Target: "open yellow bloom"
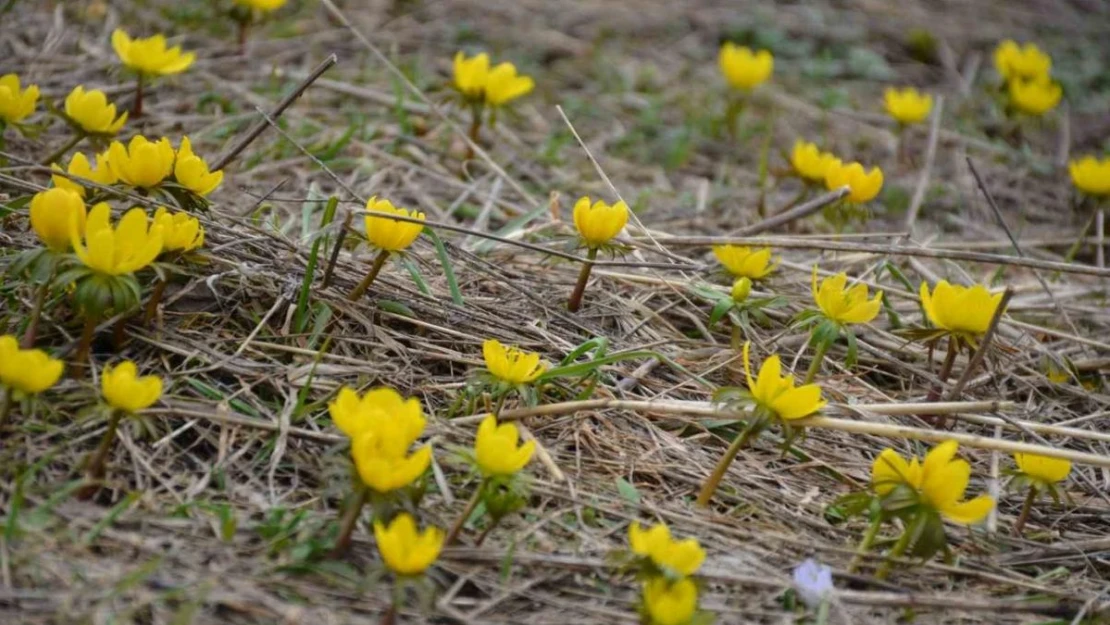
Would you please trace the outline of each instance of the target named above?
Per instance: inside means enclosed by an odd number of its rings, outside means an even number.
[[[697,609],[698,593],[696,584],[688,578],[671,581],[663,577],[655,577],[644,582],[642,594],[643,606],[649,625],[687,625],[692,622]]]
[[[65,172],[74,176],[105,186],[113,184],[119,180],[108,163],[107,152],[96,155],[96,168],[92,167],[88,158],[84,153],[75,152],[71,157]],[[55,174],[51,176],[55,187],[72,190],[84,198],[86,194],[86,189],[82,184],[67,177]],[[63,171],[59,164],[55,163],[50,166],[54,171]]]
[[[160,207],[156,210],[153,220],[154,227],[161,228],[163,239],[163,251],[168,252],[176,251],[187,252],[198,248],[204,244],[204,230],[198,219],[184,212],[171,213],[164,207]]]
[[[1085,194],[1096,196],[1110,196],[1110,157],[1101,159],[1089,155],[1077,160],[1070,161],[1068,167],[1071,180],[1075,187]]]
[[[351,451],[355,466],[363,483],[377,493],[387,493],[410,485],[424,474],[431,462],[432,452],[430,445],[422,446],[410,454],[407,450],[411,443],[406,424],[395,421],[382,423],[379,429],[364,431],[352,440]]]
[[[112,46],[123,64],[137,73],[148,76],[161,76],[181,73],[191,66],[195,59],[195,54],[191,52],[183,52],[180,46],[167,48],[165,35],[158,34],[148,38],[132,39],[123,29],[116,29],[113,33],[111,39]]]
[[[573,212],[575,226],[582,238],[589,247],[595,248],[605,244],[621,232],[627,222],[629,209],[626,204],[622,201],[609,205],[600,200],[592,203],[589,197],[582,197],[576,202]]]
[[[752,377],[750,361],[750,340],[744,344],[742,353],[749,392],[757,405],[780,419],[788,421],[804,418],[818,411],[828,403],[821,398],[821,387],[816,384],[807,384],[796,387],[793,375],[781,375],[781,363],[779,355],[773,355],[764,361],[756,377]]]
[[[106,366],[102,373],[102,394],[108,405],[115,409],[134,414],[151,406],[160,398],[163,390],[163,380],[157,376],[152,375],[139,377],[136,363],[126,360],[114,367]]]
[[[463,52],[459,50],[454,57],[454,86],[466,98],[472,100],[481,100],[484,96],[487,75],[489,74],[490,62],[488,54],[482,53],[468,59]]]
[[[656,566],[684,577],[696,573],[704,561],[705,553],[695,538],[689,538],[679,541],[673,539],[667,525],[662,523],[645,530],[637,520],[629,526],[629,542],[631,551],[637,555],[650,558]]]
[[[513,475],[522,469],[532,457],[535,447],[535,441],[530,440],[518,446],[519,434],[517,427],[511,423],[498,424],[497,418],[491,414],[482,421],[478,430],[475,443],[476,460],[481,473],[488,477]]]
[[[777,267],[777,263],[772,263],[771,248],[753,248],[745,246],[729,245],[715,245],[712,249],[717,260],[735,277],[746,277],[752,280],[756,280],[766,277]]]
[[[518,74],[517,68],[511,63],[503,62],[491,69],[485,79],[485,102],[491,106],[501,106],[513,100],[528,94],[534,89],[534,81],[530,76]]]
[[[85,91],[82,84],[73,89],[64,101],[64,110],[67,119],[86,133],[94,135],[107,136],[113,136],[119,132],[128,117],[128,113],[124,112],[117,117],[115,105],[108,102],[105,93],[100,90]]]
[[[932,108],[933,100],[930,94],[919,92],[916,88],[907,87],[903,89],[887,88],[884,92],[884,106],[888,114],[901,125],[917,124],[927,118]]]
[[[995,504],[990,496],[982,495],[966,501],[961,501],[967,488],[970,477],[970,466],[966,461],[953,458],[958,450],[957,441],[947,441],[933,448],[920,464],[915,457],[908,462],[892,449],[885,449],[875,460],[872,467],[872,484],[875,492],[882,496],[888,494],[900,485],[905,485],[917,492],[921,503],[931,508],[949,520],[960,524],[974,524],[984,519]]]
[[[115,276],[130,274],[148,266],[162,250],[163,242],[161,230],[156,227],[149,227],[149,220],[142,208],[132,208],[121,218],[117,227],[113,229],[110,222],[110,206],[106,203],[98,203],[88,214],[83,242],[76,221],[71,222],[70,238],[75,254],[84,265],[98,273]]]
[[[264,13],[275,11],[285,5],[288,0],[232,0],[236,4],[251,9],[257,10]]]
[[[486,366],[490,373],[497,378],[511,384],[522,384],[532,382],[546,370],[547,365],[541,361],[540,353],[525,352],[515,347],[503,345],[497,339],[488,339],[483,342],[483,354]]]
[[[405,398],[393,388],[381,387],[369,390],[361,397],[351,388],[344,386],[340,390],[335,399],[328,404],[329,413],[334,423],[344,434],[353,439],[369,431],[382,433],[388,422],[396,422],[400,427],[400,436],[406,441],[403,448],[407,449],[423,433],[426,423],[420,402],[416,397]]]
[[[141,135],[135,135],[126,147],[120,141],[113,141],[108,148],[108,163],[116,177],[124,183],[135,187],[150,188],[156,186],[172,174],[176,155],[168,138],[164,137],[153,143]]]
[[[956,333],[964,333],[977,336],[986,332],[1002,298],[1002,293],[992,295],[985,286],[977,284],[971,287],[951,284],[945,280],[941,280],[930,294],[927,283],[922,282],[919,292],[925,312],[930,322],[938,328]]]
[[[182,138],[180,147],[177,152],[174,168],[174,175],[177,182],[199,196],[204,197],[213,191],[223,182],[223,171],[211,171],[206,161],[192,152],[190,139],[186,136]]]
[[[856,162],[845,164],[838,159],[832,159],[827,166],[825,180],[827,189],[831,191],[846,186],[850,187],[850,192],[846,199],[852,203],[865,203],[877,196],[883,186],[884,178],[882,170],[878,167],[873,167],[868,173],[860,163]]]
[[[1017,79],[1009,81],[1009,91],[1010,101],[1016,109],[1027,114],[1037,116],[1043,115],[1057,106],[1062,98],[1062,90],[1059,84],[1046,76],[1029,80]]]
[[[822,280],[818,287],[817,266],[814,266],[811,279],[811,289],[815,301],[825,318],[840,324],[855,324],[868,323],[876,317],[881,307],[882,291],[877,292],[872,299],[868,301],[868,286],[862,283],[858,283],[849,289],[846,288],[847,280],[846,272]]]
[[[0,336],[0,384],[25,395],[32,395],[40,393],[54,386],[60,378],[64,368],[63,361],[53,358],[44,351],[37,349],[20,349],[18,340],[12,335]]]
[[[1028,477],[1043,484],[1050,485],[1065,480],[1070,473],[1072,466],[1070,461],[1066,460],[1033,454],[1015,453],[1014,458],[1019,470]]]
[[[79,194],[69,189],[55,187],[36,194],[31,200],[29,212],[31,225],[39,239],[52,251],[62,253],[69,251],[71,244],[71,225],[76,228],[79,234],[84,234],[87,212],[85,203]]]
[[[397,575],[412,576],[422,574],[437,558],[442,548],[445,537],[440,529],[433,527],[428,528],[422,532],[418,531],[415,521],[410,514],[403,512],[397,515],[387,527],[379,521],[374,522],[374,533],[378,549],[387,567]]]
[[[29,116],[34,112],[40,93],[37,85],[29,85],[23,90],[18,74],[11,73],[0,77],[0,122],[12,124],[20,122]]]
[[[1052,64],[1051,57],[1042,51],[1033,42],[1021,46],[1012,40],[1004,40],[997,47],[994,53],[994,62],[996,70],[1005,80],[1024,79],[1031,79],[1049,75]]]
[[[375,215],[366,215],[365,220],[366,235],[370,243],[379,249],[394,252],[402,251],[411,245],[424,229],[421,223],[406,222]],[[366,210],[389,213],[424,221],[425,217],[423,212],[395,207],[389,200],[379,200],[374,196],[367,201]]]
[[[752,283],[750,279],[746,277],[742,277],[735,280],[730,292],[730,295],[733,302],[738,304],[743,302],[749,297],[752,287]]]
[[[753,51],[747,47],[739,46],[731,42],[727,42],[722,45],[719,55],[719,66],[728,83],[736,89],[749,90],[768,80],[773,71],[774,58],[772,54],[766,50]]]
[[[800,139],[795,142],[791,155],[791,166],[798,175],[808,182],[824,184],[825,176],[829,164],[835,157],[830,153],[819,150],[816,144],[807,142]]]

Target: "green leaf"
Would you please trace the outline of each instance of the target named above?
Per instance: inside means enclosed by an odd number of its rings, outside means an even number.
[[[716,302],[710,314],[708,321],[708,325],[711,327],[717,324],[723,316],[731,310],[734,306],[732,300],[722,298]]]
[[[637,488],[622,477],[618,477],[616,480],[617,489],[622,498],[635,505],[639,505],[642,497]]]
[[[405,304],[397,301],[381,299],[377,301],[377,306],[381,309],[387,312],[398,315],[411,318],[417,318],[417,316],[413,310]]]
[[[437,257],[443,269],[445,278],[453,301],[456,305],[463,306],[465,303],[458,285],[457,280],[444,243],[434,229],[425,227],[424,232],[431,240],[436,248]]]

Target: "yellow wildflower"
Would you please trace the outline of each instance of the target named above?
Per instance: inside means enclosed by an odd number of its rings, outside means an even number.
[[[193,52],[182,52],[180,45],[167,49],[165,35],[158,34],[148,38],[132,39],[123,29],[117,29],[112,33],[111,41],[113,48],[124,65],[140,74],[148,76],[161,76],[181,73],[190,67],[196,58]]]
[[[766,50],[753,51],[746,47],[738,46],[731,42],[727,42],[722,45],[719,55],[719,61],[720,69],[731,86],[738,89],[749,90],[768,80],[773,71],[774,58],[772,54]]]
[[[431,527],[422,532],[418,531],[415,521],[411,515],[405,512],[400,512],[387,527],[379,521],[374,522],[374,533],[378,549],[387,567],[397,575],[406,576],[420,575],[435,562],[443,546],[444,534],[439,528]]]
[[[528,94],[534,89],[534,80],[528,75],[518,75],[517,69],[512,63],[504,62],[491,69],[485,79],[485,100],[488,105],[496,107],[501,106],[513,100]]]
[[[667,525],[662,523],[645,530],[638,522],[634,521],[629,527],[629,539],[630,549],[634,554],[648,558],[658,567],[679,576],[688,576],[696,573],[704,561],[705,553],[695,538],[689,538],[679,541],[673,539]]]
[[[525,352],[515,347],[502,345],[497,339],[486,339],[483,344],[483,354],[486,367],[493,376],[511,384],[525,384],[533,381],[541,375],[546,369],[547,365],[541,361],[540,354],[533,352]]]
[[[184,212],[171,213],[164,207],[160,207],[156,210],[153,220],[153,226],[161,228],[163,239],[163,251],[168,252],[176,251],[187,252],[198,248],[204,244],[204,230],[198,219]]]
[[[105,186],[113,184],[119,180],[108,163],[107,152],[96,155],[96,165],[95,170],[86,155],[80,152],[75,152],[71,157],[65,172],[74,176]],[[61,175],[56,174],[51,176],[55,187],[75,191],[82,197],[86,197],[86,189],[81,183]],[[55,163],[50,166],[55,171],[63,171],[60,165]]]
[[[410,454],[408,449],[412,442],[410,431],[405,423],[394,420],[383,422],[378,428],[360,433],[352,440],[351,451],[355,466],[364,484],[378,493],[387,493],[408,486],[424,474],[431,462],[432,452],[430,445],[422,446]]]
[[[1018,79],[1032,79],[1049,75],[1052,64],[1051,57],[1042,51],[1033,42],[1021,46],[1012,40],[1004,40],[997,47],[994,53],[994,62],[996,71],[1007,81]]]
[[[662,577],[655,577],[645,581],[642,592],[643,606],[648,625],[687,625],[692,622],[697,610],[698,592],[696,584],[688,578],[672,581]]]
[[[800,139],[795,142],[791,155],[791,165],[797,175],[809,182],[823,184],[825,180],[825,174],[829,164],[835,157],[830,153],[820,151],[816,144],[807,142]]]
[[[487,75],[489,74],[490,60],[488,54],[482,53],[468,59],[463,52],[459,50],[454,57],[454,86],[465,98],[475,101],[481,101],[484,96]]]
[[[596,248],[607,243],[621,231],[627,223],[629,210],[626,204],[622,201],[609,205],[600,200],[592,203],[589,197],[582,197],[576,202],[573,212],[575,226],[581,237],[589,247]]]
[[[126,147],[120,141],[113,141],[108,148],[108,163],[116,177],[124,183],[135,187],[150,188],[156,186],[172,174],[176,155],[168,138],[164,137],[153,143],[141,135],[135,135]]]
[[[223,171],[211,171],[206,161],[192,152],[190,139],[186,136],[182,138],[180,147],[177,152],[174,168],[174,175],[177,182],[197,195],[203,197],[215,190],[222,182],[224,176]]]
[[[393,388],[382,387],[369,390],[361,397],[351,388],[344,386],[340,390],[335,399],[328,404],[329,413],[334,423],[344,434],[353,439],[368,431],[382,432],[387,422],[395,421],[401,425],[401,435],[407,442],[404,447],[406,448],[419,438],[425,427],[426,421],[422,413],[422,407],[417,397],[405,398]]]
[[[872,299],[868,301],[868,286],[862,283],[858,283],[849,289],[846,288],[847,280],[846,272],[822,280],[819,287],[817,280],[817,268],[815,264],[811,279],[811,290],[815,301],[825,318],[840,324],[855,324],[868,323],[876,317],[881,307],[882,291],[877,292]]]
[[[1016,79],[1009,82],[1009,91],[1010,101],[1017,110],[1030,115],[1040,116],[1055,108],[1060,102],[1062,95],[1062,90],[1059,84],[1046,76],[1030,80]]]
[[[746,277],[752,280],[756,280],[766,277],[777,267],[777,263],[772,264],[771,248],[753,248],[745,246],[729,245],[715,245],[712,249],[717,260],[735,277]]]
[[[831,191],[846,186],[850,187],[850,192],[846,199],[852,203],[865,203],[877,196],[883,185],[884,179],[882,170],[878,167],[873,167],[868,173],[859,162],[844,164],[838,159],[831,159],[827,167],[825,180],[827,188]]]
[[[927,118],[932,108],[933,100],[930,94],[919,92],[916,88],[907,87],[903,89],[887,88],[884,92],[884,106],[888,114],[901,125],[917,124]]]
[[[519,434],[517,427],[511,423],[498,424],[496,416],[490,414],[482,421],[478,429],[475,444],[476,461],[481,472],[488,477],[513,475],[522,469],[532,457],[535,447],[535,441],[530,440],[518,446]]]
[[[18,340],[12,335],[0,336],[0,384],[25,395],[32,395],[40,393],[54,386],[60,378],[64,368],[63,361],[53,358],[44,351],[37,349],[20,349]]]
[[[1066,460],[1033,454],[1021,453],[1015,453],[1014,458],[1019,470],[1029,478],[1044,485],[1050,485],[1065,480],[1070,473],[1072,466],[1070,461]]]
[[[0,122],[11,124],[19,123],[34,112],[40,93],[37,85],[28,85],[25,89],[21,88],[20,77],[16,74],[12,73],[0,76]]]
[[[753,380],[750,362],[750,340],[743,346],[744,367],[750,394],[757,405],[780,419],[788,421],[804,418],[818,411],[828,403],[821,398],[821,387],[816,384],[807,384],[796,387],[793,375],[781,375],[781,364],[779,355],[773,355],[764,361],[757,375]]]
[[[110,206],[106,203],[98,203],[88,214],[83,240],[76,221],[71,222],[70,239],[76,255],[83,264],[98,273],[115,276],[130,274],[150,265],[162,250],[163,242],[161,229],[149,227],[149,218],[141,208],[132,208],[121,218],[117,227],[113,229],[110,223]]]
[[[106,401],[112,408],[133,414],[141,411],[153,405],[161,396],[163,389],[163,380],[157,376],[151,375],[141,377],[137,375],[137,365],[128,359],[114,367],[106,366],[102,373],[102,395]]]
[[[69,250],[71,245],[71,225],[76,228],[79,234],[84,234],[87,214],[86,205],[78,193],[69,189],[55,187],[39,193],[32,197],[29,213],[32,228],[41,241],[51,250],[58,253],[63,253]]]
[[[743,302],[749,297],[752,287],[752,283],[750,279],[746,277],[740,277],[734,281],[730,294],[732,301],[738,304]]]
[[[930,295],[927,283],[922,282],[919,292],[926,315],[931,323],[938,328],[954,333],[967,334],[978,336],[986,332],[1002,298],[1002,293],[992,295],[984,286],[978,284],[971,287],[950,284],[945,280],[941,280]]]
[[[920,503],[930,508],[949,520],[960,524],[974,524],[984,519],[993,507],[993,499],[985,494],[970,500],[961,501],[969,483],[970,475],[970,466],[965,460],[953,459],[958,449],[957,441],[947,441],[933,448],[921,463],[915,458],[908,462],[892,449],[885,449],[875,460],[872,467],[872,483],[876,493],[882,496],[888,494],[900,485],[905,485],[917,493]]]
[[[1071,180],[1075,187],[1085,194],[1095,196],[1110,196],[1110,158],[1099,159],[1089,155],[1080,159],[1070,161],[1068,167]]]
[[[373,215],[366,215],[365,220],[366,235],[370,243],[379,249],[391,252],[399,252],[410,246],[423,230],[423,224],[401,221],[385,217]],[[395,207],[389,200],[379,200],[374,196],[367,201],[366,210],[394,214],[423,221],[426,217],[423,212]]]
[[[124,112],[117,117],[115,105],[108,102],[105,93],[100,90],[85,91],[82,84],[73,89],[64,101],[64,110],[66,118],[73,124],[88,134],[102,136],[113,136],[119,132],[128,117],[128,113]]]
[[[264,13],[275,11],[285,5],[288,0],[232,0],[236,4],[251,9],[257,10]]]

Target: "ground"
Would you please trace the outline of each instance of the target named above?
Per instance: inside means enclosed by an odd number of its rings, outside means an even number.
[[[249,32],[244,50],[215,2],[14,0],[0,18],[0,74],[16,71],[58,104],[75,84],[102,88],[123,107],[132,103],[135,79],[122,73],[108,39],[117,26],[135,35],[162,32],[199,56],[191,70],[151,86],[142,118],[129,120],[121,136],[188,136],[207,162],[225,164],[226,178],[200,217],[207,234],[203,257],[174,278],[150,324],[132,315],[115,341],[109,320],[93,347],[91,376],[69,377],[30,408],[18,407],[0,453],[0,621],[10,623],[380,623],[391,597],[365,513],[346,557],[326,558],[351,481],[346,439],[333,427],[326,407],[337,388],[388,385],[423,402],[436,461],[421,520],[445,528],[459,515],[477,481],[461,458],[487,405],[462,400],[489,337],[539,352],[553,365],[592,340],[575,361],[607,360],[546,385],[539,403],[563,405],[546,413],[511,400],[504,406],[540,443],[528,505],[475,544],[487,521],[475,519],[429,573],[431,595],[408,595],[399,623],[637,623],[638,583],[613,564],[631,521],[667,522],[676,536],[695,536],[706,549],[700,605],[723,623],[817,622],[793,599],[791,571],[809,556],[832,567],[837,582],[827,623],[1090,623],[1110,620],[1110,458],[1106,276],[1090,212],[1077,208],[1065,165],[1070,157],[1110,150],[1110,7],[1095,0],[762,3],[396,0],[375,2],[295,0]],[[814,353],[790,318],[811,306],[810,271],[844,272],[884,291],[888,305],[875,321],[858,329],[859,363],[847,368],[843,342],[831,349],[821,375],[827,423],[812,425],[786,454],[777,427],[738,454],[709,510],[694,507],[696,492],[738,430],[735,412],[712,402],[718,388],[745,384],[727,320],[710,326],[712,303],[729,289],[705,238],[742,235],[773,247],[782,264],[754,293],[783,296],[785,305],[743,332],[758,362],[779,352],[787,369],[803,374]],[[947,436],[963,436],[960,454],[973,467],[969,495],[990,492],[999,505],[982,526],[946,525],[951,553],[923,563],[905,562],[882,582],[873,573],[898,532],[891,524],[860,571],[847,571],[867,521],[843,518],[837,498],[868,487],[872,460],[885,447],[918,456]],[[982,366],[955,390],[965,355],[947,381],[936,377],[942,357],[894,332],[921,322],[916,285],[944,278],[1014,291]],[[798,137],[885,171],[885,187],[866,219],[837,232],[820,212],[775,225],[763,222],[793,204],[801,187],[789,177],[789,150]],[[130,358],[169,385],[161,402],[122,428],[105,488],[89,501],[79,500],[81,458],[96,446],[106,421],[95,399],[100,366]],[[57,121],[32,139],[8,130],[0,162],[0,268],[38,243],[27,227],[26,198],[50,183],[42,160],[69,135]],[[500,113],[471,159],[464,138],[470,118],[450,90],[451,58],[460,49],[511,61],[536,80],[536,90]],[[1010,122],[1000,108],[991,52],[1005,38],[1036,42],[1051,53],[1066,102],[1044,119]],[[570,208],[579,196],[626,201],[634,212],[618,264],[596,266],[580,312],[564,309],[580,263],[547,252],[575,253]],[[423,235],[401,262],[391,261],[361,301],[346,301],[374,257],[361,240],[361,209],[371,195],[426,212],[443,244]],[[1075,452],[1062,502],[1039,501],[1021,537],[1011,533],[1024,496],[1005,489],[1013,464],[1005,444],[1022,441]],[[727,39],[774,52],[775,75],[745,102],[731,134],[724,120],[732,94],[717,70],[717,49]],[[880,105],[883,87],[910,84],[942,96],[940,124],[913,126],[901,139]],[[63,289],[51,298],[35,345],[72,358],[82,328]],[[22,334],[34,290],[9,274],[1,287],[3,331]],[[968,401],[943,420],[903,405],[940,398]],[[355,216],[328,287],[322,277],[344,217]],[[321,224],[329,197],[340,200],[334,223]]]

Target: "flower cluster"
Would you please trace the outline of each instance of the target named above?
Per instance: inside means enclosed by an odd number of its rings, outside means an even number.
[[[1035,44],[1027,43],[1023,46],[1012,40],[1005,40],[996,47],[994,54],[994,63],[996,71],[1005,83],[1005,89],[1011,109],[1032,116],[1041,116],[1055,108],[1061,100],[1062,90],[1060,85],[1051,77],[1052,59]]]
[[[454,58],[453,64],[454,80],[453,85],[463,102],[471,109],[472,119],[469,136],[474,143],[478,141],[484,111],[489,110],[489,124],[493,124],[497,110],[511,102],[530,93],[535,87],[534,81],[530,76],[519,74],[515,65],[510,62],[504,62],[492,67],[489,55],[483,52],[468,58],[463,51],[458,51]]]
[[[698,587],[693,578],[705,559],[706,553],[695,538],[675,540],[666,524],[659,524],[645,529],[635,520],[629,527],[629,542],[631,554],[636,558],[635,565],[642,580],[641,611],[645,625],[687,625],[698,619]]]
[[[826,210],[826,214],[838,227],[842,226],[844,218],[854,212],[860,212],[859,207],[874,199],[882,189],[884,182],[884,173],[878,166],[867,169],[859,162],[844,162],[833,153],[821,150],[816,144],[798,139],[795,143],[790,154],[791,172],[805,183],[805,195],[811,190],[823,187],[829,191],[835,191],[847,187],[848,193],[843,202],[831,205]]]

